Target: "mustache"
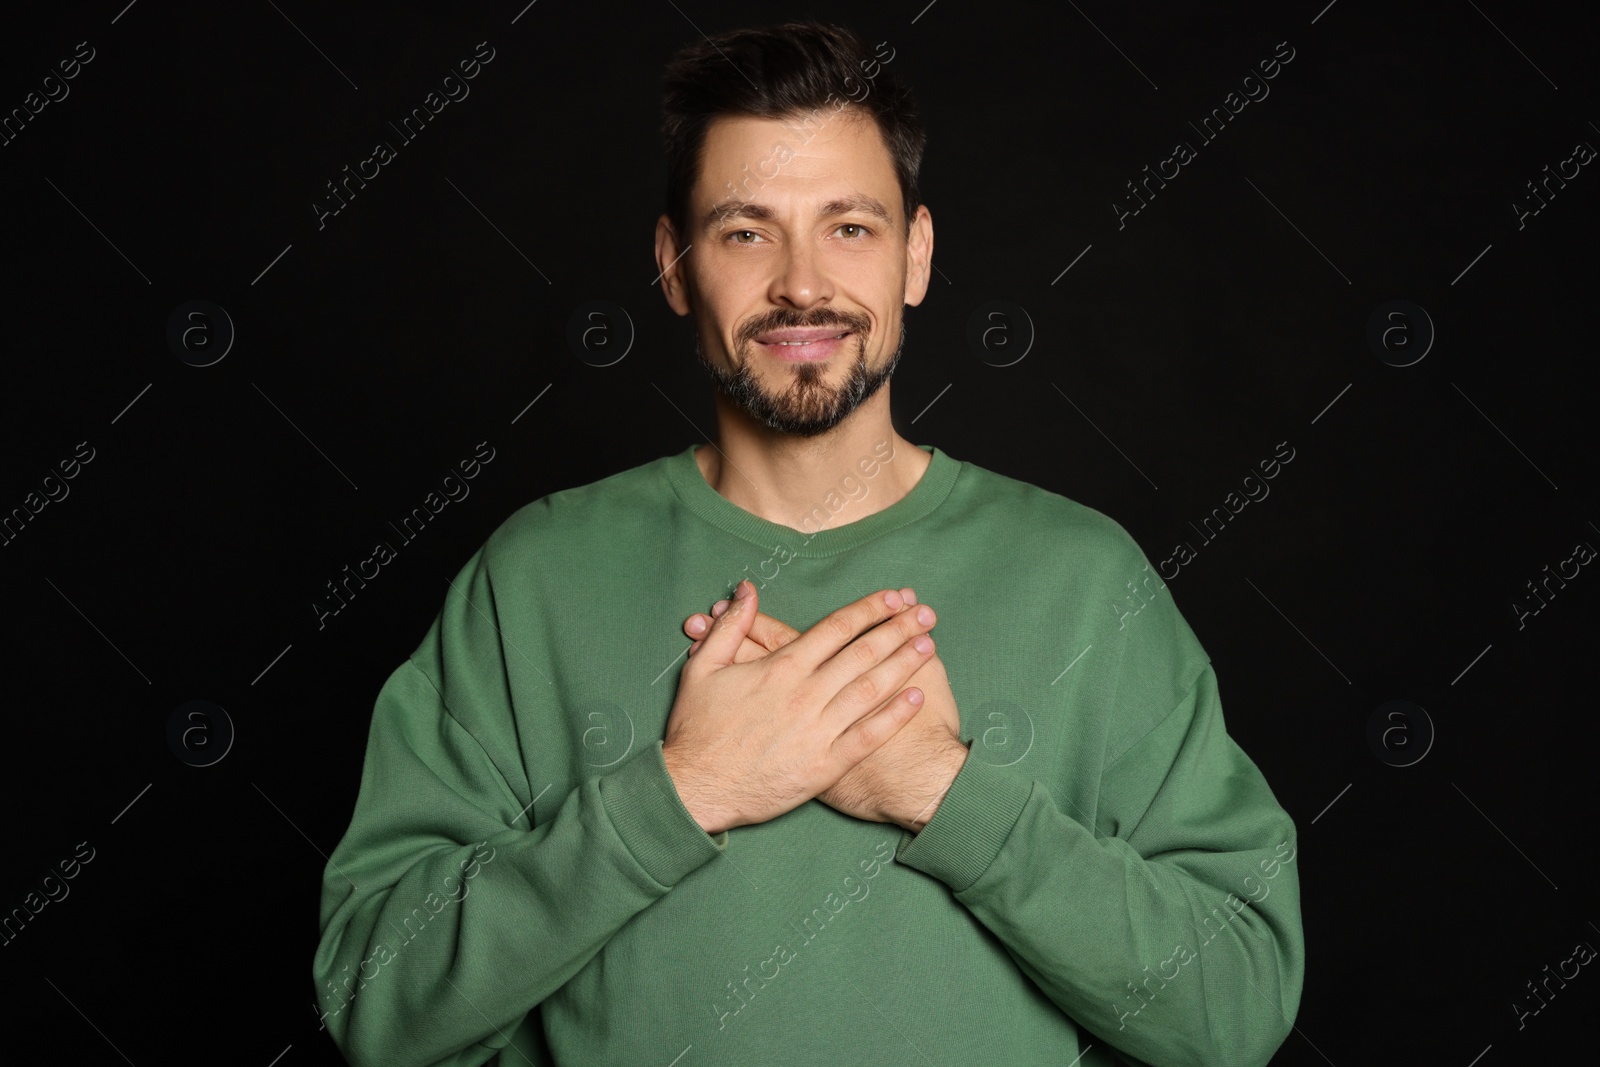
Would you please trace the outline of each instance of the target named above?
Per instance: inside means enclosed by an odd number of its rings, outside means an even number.
[[[758,336],[773,330],[788,328],[835,327],[861,334],[867,333],[871,326],[865,316],[829,308],[807,313],[794,309],[778,309],[742,326],[738,332],[737,341],[740,346],[753,343]]]

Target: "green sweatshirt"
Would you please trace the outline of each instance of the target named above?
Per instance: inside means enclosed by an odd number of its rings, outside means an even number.
[[[322,1024],[351,1063],[378,1065],[558,1064],[693,1067],[716,1064],[1095,1065],[1265,1064],[1287,1035],[1301,998],[1303,959],[1294,825],[1252,762],[1226,733],[1210,659],[1134,539],[1103,512],[920,445],[932,460],[912,491],[886,508],[852,521],[897,454],[885,440],[792,528],[739,509],[705,482],[691,448],[520,507],[464,565],[422,641],[377,694],[354,814],[324,873],[314,974]],[[663,764],[661,741],[689,644],[681,624],[730,592],[741,576],[759,586],[761,610],[801,630],[875,589],[910,586],[940,614],[935,631],[970,753],[932,820],[918,835],[843,815],[814,799],[771,821],[708,836],[686,811]]]

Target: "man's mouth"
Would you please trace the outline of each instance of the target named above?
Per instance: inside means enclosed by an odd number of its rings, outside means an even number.
[[[842,339],[854,331],[834,328],[813,328],[809,329],[788,329],[775,331],[756,337],[757,343],[785,347],[803,347],[820,342]]]

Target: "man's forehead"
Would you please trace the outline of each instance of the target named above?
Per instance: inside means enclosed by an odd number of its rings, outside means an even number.
[[[829,214],[858,209],[877,216],[889,215],[880,193],[892,200],[898,184],[892,160],[874,121],[853,109],[772,119],[741,115],[718,116],[708,127],[694,198],[713,212],[725,214],[746,205],[758,205],[756,215],[791,211],[795,205]]]

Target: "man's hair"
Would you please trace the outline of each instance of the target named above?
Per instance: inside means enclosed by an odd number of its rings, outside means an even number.
[[[666,213],[681,243],[690,244],[689,196],[699,174],[708,126],[718,116],[748,116],[766,119],[813,118],[816,122],[796,126],[795,136],[780,142],[796,152],[822,124],[861,114],[874,120],[890,155],[901,192],[907,229],[920,200],[917,179],[926,138],[909,90],[853,32],[843,27],[813,21],[731,31],[683,47],[666,67],[662,128],[667,166]],[[737,191],[745,182],[759,183],[774,176],[749,170],[725,178]]]

